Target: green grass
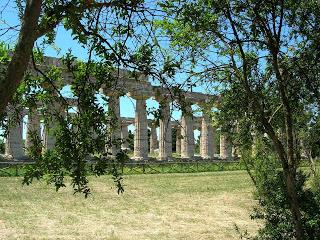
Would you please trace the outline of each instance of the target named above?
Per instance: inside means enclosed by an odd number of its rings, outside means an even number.
[[[151,164],[145,163],[147,164],[131,165],[126,165],[122,168],[119,168],[119,172],[125,175],[138,174],[148,174],[171,173],[187,173],[206,172],[229,171],[241,170],[245,170],[245,165],[240,162],[226,162],[222,161],[218,162],[200,162],[202,161],[194,162],[190,162],[186,163],[182,162],[176,164],[171,162],[158,162],[156,161]],[[2,165],[0,165],[0,177],[13,176],[23,176],[25,167],[21,165],[9,166],[5,167]],[[303,161],[300,165],[302,169],[309,169],[310,167],[309,162]],[[317,164],[317,168],[320,168],[320,163],[318,160]]]
[[[173,164],[172,162],[164,163],[159,162],[155,162],[151,164],[127,165],[118,170],[125,175],[136,174],[144,174],[144,173],[148,174],[169,173],[184,173],[207,172],[211,172],[222,171],[229,170],[227,171],[240,170],[244,170],[245,166],[238,162],[220,162],[205,162],[207,163],[195,162]],[[21,165],[14,166],[9,166],[0,168],[0,177],[13,176],[23,176],[25,167]]]
[[[0,239],[132,239],[226,239],[237,239],[237,234],[234,228],[234,224],[253,233],[258,229],[258,223],[250,220],[249,214],[255,203],[252,197],[252,185],[245,171],[227,171],[223,172],[178,174],[124,175],[125,193],[120,195],[116,195],[116,189],[110,176],[103,176],[99,178],[90,177],[90,185],[93,194],[87,200],[81,195],[74,195],[71,186],[56,193],[52,187],[42,182],[36,182],[30,186],[21,186],[21,178],[13,177],[0,177]]]

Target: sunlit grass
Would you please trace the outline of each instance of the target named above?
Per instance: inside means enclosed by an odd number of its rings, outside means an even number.
[[[55,193],[54,188],[38,181],[30,186],[21,186],[21,178],[11,177],[0,177],[0,233],[1,239],[157,239],[235,239],[237,234],[234,228],[234,224],[253,232],[257,230],[258,224],[250,219],[249,215],[252,207],[255,203],[252,197],[252,185],[245,171],[224,172],[181,174],[124,175],[125,193],[117,196],[115,187],[110,176],[105,176],[98,178],[90,177],[90,185],[93,193],[87,200],[81,195],[74,195],[71,187]]]

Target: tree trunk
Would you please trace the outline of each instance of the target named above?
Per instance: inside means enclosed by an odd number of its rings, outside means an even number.
[[[287,157],[286,153],[283,146],[279,140],[277,139],[275,135],[272,138],[272,139],[276,148],[280,160],[281,160],[283,171],[285,184],[288,197],[288,201],[290,206],[290,210],[292,215],[294,226],[296,238],[298,240],[303,240],[304,238],[304,233],[302,223],[298,197],[296,189],[296,166],[293,164],[288,164]]]
[[[296,240],[304,240],[304,233],[302,223],[301,214],[296,187],[296,174],[297,164],[296,159],[294,155],[295,151],[294,136],[294,130],[293,123],[292,110],[290,104],[286,87],[286,83],[283,75],[278,63],[278,50],[271,48],[270,50],[272,54],[273,60],[273,66],[278,82],[280,96],[283,106],[287,145],[287,151],[283,153],[284,158],[280,158],[282,162],[283,166],[286,187],[287,189],[288,198],[293,219],[296,236]]]
[[[298,240],[303,240],[304,238],[304,234],[301,217],[301,213],[299,205],[299,202],[296,189],[295,187],[296,185],[296,181],[295,177],[296,169],[292,168],[293,169],[289,168],[290,169],[284,169],[284,173],[287,191],[289,200],[290,208],[292,215],[295,228],[296,238]]]
[[[302,224],[301,215],[296,187],[296,168],[295,164],[288,164],[288,156],[283,145],[275,133],[272,127],[268,121],[263,117],[261,119],[267,133],[271,139],[278,155],[282,165],[286,190],[288,197],[288,201],[290,206],[290,210],[292,215],[294,226],[296,238],[298,240],[303,240],[304,233]],[[293,159],[290,160],[293,161]]]
[[[17,88],[23,79],[25,71],[27,70],[28,65],[34,44],[37,38],[37,31],[39,18],[41,10],[42,0],[28,0],[26,4],[24,15],[22,21],[22,25],[20,31],[19,38],[16,46],[11,60],[8,66],[5,78],[1,80],[0,85],[0,116],[4,113],[8,104],[12,99],[14,95]]]

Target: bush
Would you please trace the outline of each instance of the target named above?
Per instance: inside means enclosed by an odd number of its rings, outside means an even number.
[[[284,174],[282,170],[280,162],[269,144],[269,140],[263,137],[257,136],[255,143],[255,151],[248,150],[241,152],[241,160],[245,165],[250,176],[256,188],[255,195],[258,201],[258,206],[254,208],[251,218],[255,220],[262,220],[263,225],[259,230],[257,236],[253,237],[249,237],[246,230],[243,234],[237,229],[242,238],[257,240],[290,240],[295,239],[293,218],[290,210],[290,206],[284,179]],[[304,171],[298,170],[295,177],[296,181],[296,190],[298,195],[299,205],[301,211],[304,234],[306,240],[320,239],[320,198],[319,179],[310,176]]]
[[[255,208],[251,217],[254,219],[262,219],[265,223],[264,227],[260,229],[257,236],[253,239],[260,240],[279,240],[294,239],[294,227],[287,195],[286,194],[283,172],[279,170],[267,171],[257,177],[257,194],[259,202],[259,206]],[[306,239],[320,239],[320,196],[319,189],[314,189],[311,187],[306,187],[307,174],[299,170],[296,175],[297,189],[302,216],[304,231],[305,231]]]

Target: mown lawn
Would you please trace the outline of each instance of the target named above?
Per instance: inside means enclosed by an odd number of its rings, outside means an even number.
[[[0,177],[0,239],[137,239],[217,239],[221,240],[238,239],[234,224],[253,233],[258,229],[258,223],[251,220],[249,216],[252,207],[255,203],[252,196],[252,185],[245,171],[175,174],[129,175],[124,176],[125,192],[118,196],[110,175],[98,178],[90,177],[90,184],[93,193],[87,200],[81,195],[74,195],[71,186],[56,193],[54,188],[38,181],[30,186],[21,186],[21,178],[13,177]]]

